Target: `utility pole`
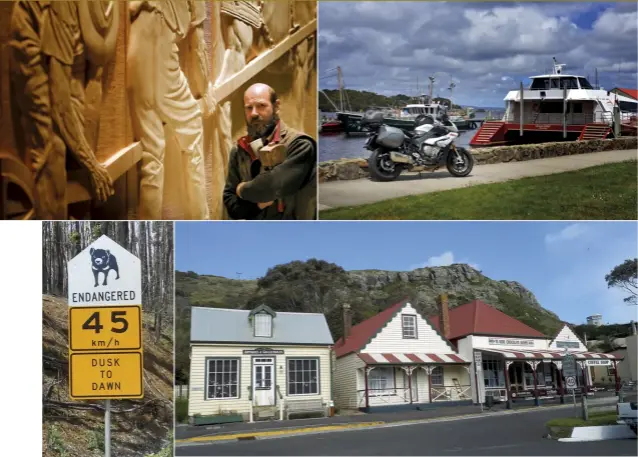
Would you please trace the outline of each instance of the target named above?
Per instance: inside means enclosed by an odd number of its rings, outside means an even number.
[[[241,278],[242,273],[240,272],[235,273],[237,274],[238,278],[238,279],[242,279]]]

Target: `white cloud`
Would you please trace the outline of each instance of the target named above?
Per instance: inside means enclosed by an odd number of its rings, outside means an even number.
[[[479,265],[471,262],[467,260],[455,260],[454,253],[451,251],[446,251],[440,255],[436,256],[429,257],[427,261],[424,263],[411,266],[410,270],[421,268],[433,267],[442,266],[448,266],[454,264],[466,264],[475,269],[479,271]]]
[[[584,225],[579,223],[575,223],[566,227],[560,231],[554,233],[550,233],[545,236],[545,244],[553,244],[560,241],[571,241],[579,238],[588,233],[588,228]]]

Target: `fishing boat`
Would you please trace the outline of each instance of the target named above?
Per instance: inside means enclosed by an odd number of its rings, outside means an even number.
[[[578,141],[610,138],[613,134],[614,119],[616,109],[619,122],[618,129],[624,134],[636,134],[636,102],[630,98],[595,87],[584,76],[567,74],[562,71],[566,64],[559,64],[554,57],[552,73],[530,77],[531,83],[527,89],[523,89],[522,82],[519,90],[511,90],[504,99],[506,109],[502,120],[485,122],[473,137],[469,144],[473,147],[483,147],[512,144],[541,143],[555,141]],[[625,109],[620,110],[621,103]]]

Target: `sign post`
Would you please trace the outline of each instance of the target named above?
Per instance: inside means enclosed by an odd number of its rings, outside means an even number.
[[[142,312],[141,308],[142,290],[141,261],[107,236],[102,236],[68,262],[68,301],[69,307],[68,320],[69,342],[69,394],[72,400],[105,400],[105,456],[110,457],[111,447],[111,399],[139,399],[144,397],[143,385]]]
[[[477,400],[481,408],[481,412],[483,412],[484,395],[484,391],[479,383],[479,379],[481,378],[482,366],[482,353],[479,351],[475,351],[474,354],[475,376],[475,380],[477,395]]]
[[[576,362],[575,358],[572,354],[566,353],[563,358],[562,363],[563,376],[565,377],[565,385],[567,389],[571,389],[572,393],[573,402],[574,408],[576,408],[575,395],[575,390],[577,386],[576,375],[577,377],[576,366]]]

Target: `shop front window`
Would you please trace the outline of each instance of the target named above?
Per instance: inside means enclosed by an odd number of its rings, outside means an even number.
[[[395,392],[387,392],[390,390],[394,389],[394,369],[390,367],[378,367],[371,371],[368,376],[368,383],[369,395],[387,395]]]
[[[503,361],[495,359],[483,359],[484,384],[486,388],[499,388],[505,387],[505,380],[503,366]]]

